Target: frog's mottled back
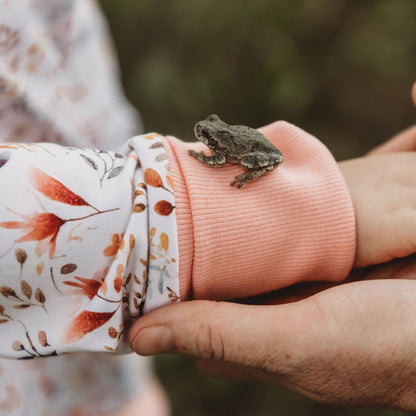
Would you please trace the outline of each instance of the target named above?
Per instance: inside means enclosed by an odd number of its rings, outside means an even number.
[[[264,136],[255,129],[241,125],[229,125],[221,120],[217,115],[213,114],[198,123],[197,122],[194,129],[196,138],[208,146],[213,156],[207,156],[202,152],[197,152],[190,150],[189,154],[205,164],[212,166],[221,166],[227,162],[238,163],[242,165],[245,169],[245,173],[237,176],[231,185],[238,184],[239,188],[249,181],[266,173],[274,169],[282,163],[283,159],[282,153]]]

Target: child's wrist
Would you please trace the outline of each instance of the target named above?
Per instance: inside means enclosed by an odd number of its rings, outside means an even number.
[[[230,164],[214,169],[206,166],[189,156],[188,149],[204,150],[204,145],[198,143],[188,144],[171,137],[165,139],[175,192],[178,228],[181,298],[210,299],[226,299],[250,296],[271,291],[300,281],[323,280],[335,281],[344,279],[350,272],[355,254],[355,220],[349,193],[335,160],[323,144],[303,131],[285,122],[277,122],[262,130],[283,152],[285,160],[281,167],[246,185],[240,189],[230,186],[230,182],[242,168]]]

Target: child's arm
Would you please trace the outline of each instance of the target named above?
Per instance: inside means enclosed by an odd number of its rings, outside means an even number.
[[[119,154],[51,145],[3,145],[0,156],[0,270],[1,356],[36,357],[76,351],[115,351],[123,339],[124,326],[145,312],[178,299],[201,298],[220,299],[254,295],[306,280],[340,281],[348,275],[355,256],[355,222],[350,196],[341,173],[331,155],[321,143],[300,129],[279,121],[262,130],[283,152],[286,162],[280,167],[239,190],[228,185],[240,167],[226,166],[213,170],[201,164],[187,153],[188,148],[197,148],[197,144],[185,144],[175,139],[151,135],[130,139]],[[412,176],[415,164],[410,154],[405,162],[392,158],[382,183],[392,187],[388,199],[382,186],[377,196],[382,203],[374,208],[373,219],[395,224],[396,212],[385,218],[385,209],[393,201],[400,207],[413,204],[395,184]],[[374,241],[375,250],[381,257],[397,249],[404,255],[410,248],[400,238]],[[368,178],[379,178],[380,172],[377,165],[352,161],[367,170]],[[397,235],[406,235],[408,227],[404,222]],[[359,224],[366,237],[366,221]],[[162,140],[167,148],[169,165],[162,144]],[[372,181],[365,181],[372,190]]]
[[[18,358],[31,358],[78,351],[116,351],[124,338],[124,325],[148,310],[179,299],[177,242],[174,201],[165,154],[160,136],[153,134],[129,139],[119,153],[66,147],[50,144],[5,144],[0,147],[0,307],[0,355]]]
[[[171,302],[192,297],[225,298],[260,293],[307,279],[340,280],[348,273],[354,257],[355,237],[354,219],[349,194],[334,159],[323,145],[301,130],[286,123],[275,123],[264,130],[266,134],[276,137],[287,158],[284,165],[240,189],[229,186],[236,168],[228,166],[211,171],[187,154],[187,149],[198,147],[170,138],[163,139],[168,151],[170,173],[160,135],[149,135],[129,140],[120,153],[62,147],[48,144],[24,145],[11,144],[1,147],[0,188],[0,273],[1,355],[15,357],[38,357],[78,351],[113,351],[119,348],[124,336],[125,325],[147,311]],[[254,272],[260,277],[253,283]]]

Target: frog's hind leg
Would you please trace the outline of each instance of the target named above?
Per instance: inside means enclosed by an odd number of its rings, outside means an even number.
[[[188,150],[188,154],[192,156],[201,162],[209,166],[215,167],[223,165],[226,163],[226,158],[225,156],[221,154],[217,154],[212,156],[207,156],[202,152],[197,152],[193,150]]]
[[[241,159],[241,165],[246,169],[244,173],[236,176],[231,185],[237,184],[238,188],[242,187],[243,185],[252,180],[259,177],[272,170],[276,168],[278,164],[271,164],[269,159],[265,159],[261,158],[256,154],[248,154]]]
[[[261,176],[271,170],[272,169],[266,168],[261,168],[263,169],[251,170],[245,171],[244,173],[237,175],[230,185],[232,186],[238,183],[237,187],[240,188],[245,184],[252,180]]]

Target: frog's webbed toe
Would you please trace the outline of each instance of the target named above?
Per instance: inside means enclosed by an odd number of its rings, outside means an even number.
[[[237,175],[231,183],[231,184],[229,185],[234,186],[236,183],[238,188],[242,187],[244,184],[248,182],[249,181],[245,179],[246,175],[246,173],[242,173],[242,174]]]

